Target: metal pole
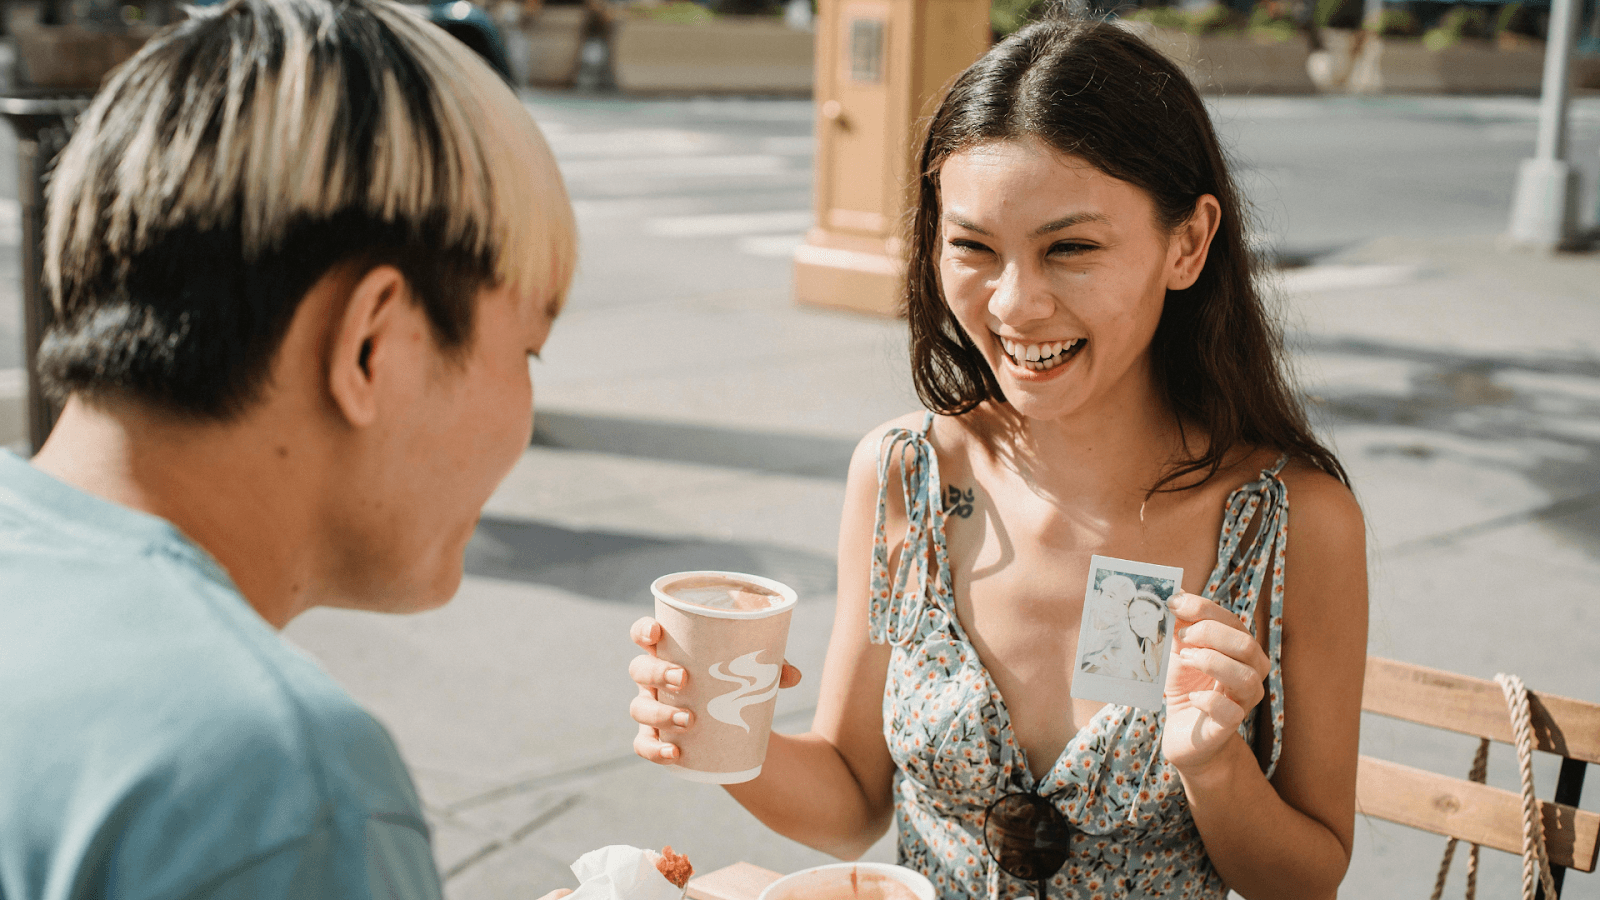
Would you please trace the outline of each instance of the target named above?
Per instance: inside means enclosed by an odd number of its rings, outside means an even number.
[[[28,375],[27,413],[30,447],[34,453],[42,446],[60,410],[44,396],[36,371],[39,345],[53,318],[53,310],[42,286],[43,262],[41,255],[44,211],[44,176],[51,161],[67,142],[73,117],[87,106],[87,96],[40,96],[0,96],[0,114],[10,123],[18,138],[18,186],[21,226],[22,297],[24,314],[25,357]]]
[[[1535,157],[1521,162],[1510,224],[1510,237],[1518,243],[1552,250],[1571,240],[1576,229],[1578,188],[1578,174],[1565,160],[1567,146],[1567,109],[1570,97],[1570,61],[1577,28],[1577,0],[1554,0],[1546,43],[1538,136]]]
[[[37,453],[53,426],[57,413],[43,393],[37,374],[38,349],[53,316],[43,300],[42,281],[42,254],[43,188],[41,175],[50,160],[49,149],[40,139],[43,129],[34,130],[32,135],[25,135],[18,128],[18,186],[21,220],[21,270],[23,290],[25,363],[28,374],[27,408],[28,430],[31,453]]]
[[[1553,4],[1545,52],[1536,158],[1544,160],[1565,160],[1567,148],[1567,114],[1570,95],[1570,61],[1578,25],[1577,0],[1556,0]]]

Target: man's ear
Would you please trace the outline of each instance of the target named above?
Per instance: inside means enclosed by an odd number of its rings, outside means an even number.
[[[378,414],[378,391],[373,369],[376,354],[392,352],[393,336],[397,310],[406,305],[408,285],[399,270],[389,265],[380,265],[369,270],[355,282],[341,316],[335,322],[328,352],[329,392],[337,408],[352,425],[362,428],[373,423]]]
[[[1204,267],[1212,240],[1219,226],[1221,216],[1220,205],[1214,196],[1207,194],[1199,197],[1189,218],[1174,232],[1169,253],[1169,279],[1167,285],[1168,290],[1182,290],[1191,287],[1198,278]]]

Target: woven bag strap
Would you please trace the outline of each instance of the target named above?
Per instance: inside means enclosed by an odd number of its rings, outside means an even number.
[[[1434,888],[1430,900],[1441,900],[1456,847],[1459,842],[1457,838],[1451,837],[1447,842]],[[1479,743],[1471,770],[1468,777],[1472,782],[1481,783],[1485,782],[1490,740],[1484,737]],[[1475,900],[1480,846],[1471,843],[1468,856],[1465,896],[1467,900]]]

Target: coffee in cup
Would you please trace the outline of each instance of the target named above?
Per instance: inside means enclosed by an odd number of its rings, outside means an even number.
[[[707,573],[698,576],[692,575],[671,580],[662,588],[670,597],[685,604],[702,608],[735,611],[756,611],[765,610],[781,602],[783,598],[778,592],[756,583],[748,576],[734,576]]]
[[[658,700],[694,712],[694,725],[673,739],[681,753],[669,770],[680,777],[699,782],[728,784],[748,781],[760,774],[766,751],[786,647],[787,633],[797,594],[784,584],[757,576],[716,571],[675,572],[657,579],[651,586],[662,634],[655,650],[659,657],[682,667],[689,674],[681,690],[658,689]]]

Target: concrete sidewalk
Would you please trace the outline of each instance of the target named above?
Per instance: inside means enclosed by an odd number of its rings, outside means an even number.
[[[572,307],[538,372],[539,438],[488,507],[460,597],[442,611],[401,619],[319,609],[288,630],[393,729],[414,768],[437,828],[439,858],[454,900],[531,896],[572,882],[565,864],[601,843],[674,844],[706,871],[741,859],[785,871],[826,858],[769,833],[715,788],[683,783],[630,756],[627,624],[650,608],[645,585],[661,571],[708,566],[747,569],[791,581],[801,592],[790,655],[809,677],[782,698],[780,730],[806,728],[831,618],[835,545],[845,459],[860,433],[913,406],[900,324],[794,307],[782,283],[628,310]],[[1319,421],[1349,467],[1370,522],[1373,654],[1484,676],[1516,671],[1534,688],[1600,701],[1593,586],[1600,582],[1600,255],[1545,257],[1501,249],[1494,241],[1380,241],[1279,277],[1297,360]],[[1363,819],[1345,897],[1426,897],[1443,840]],[[1440,771],[1465,773],[1473,743],[1367,722],[1363,742],[1373,752]],[[1518,862],[1489,852],[1483,866],[1484,897],[1514,895]],[[1497,749],[1490,782],[1514,785],[1513,752]],[[1577,875],[1563,896],[1600,898],[1600,879]],[[1539,767],[1543,793],[1553,789],[1554,766]],[[595,346],[627,346],[628,355],[593,354]],[[893,858],[887,840],[871,856]]]

